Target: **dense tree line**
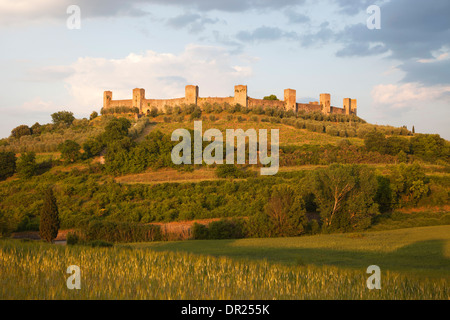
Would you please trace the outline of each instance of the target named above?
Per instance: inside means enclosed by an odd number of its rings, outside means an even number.
[[[414,206],[440,192],[435,180],[433,193],[430,187],[430,180],[418,165],[405,165],[393,166],[390,176],[380,176],[367,167],[355,165],[334,165],[317,171],[284,173],[271,177],[263,177],[234,180],[220,180],[197,183],[145,185],[122,185],[94,171],[51,172],[30,179],[3,182],[0,194],[0,210],[4,224],[11,230],[33,230],[38,226],[42,203],[41,195],[48,185],[54,185],[62,228],[76,228],[95,220],[138,223],[163,222],[232,217],[248,217],[249,226],[246,230],[246,236],[288,236],[319,232],[352,231],[368,228],[379,213],[407,206]],[[304,218],[306,213],[315,213],[318,218],[313,220]],[[444,204],[448,202],[448,196],[443,198],[436,198]],[[443,185],[440,190],[448,193]]]
[[[435,162],[439,160],[448,163],[450,160],[450,143],[449,143],[438,135],[422,134],[417,134],[411,138],[404,138],[396,136],[386,137],[384,133],[374,130],[366,135],[364,141],[366,150],[399,157],[405,159],[410,155],[429,162]]]

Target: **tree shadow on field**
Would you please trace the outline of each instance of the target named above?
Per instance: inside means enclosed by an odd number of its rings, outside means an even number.
[[[383,270],[410,272],[441,276],[450,277],[450,259],[445,256],[445,240],[431,240],[413,243],[391,252],[352,250],[342,250],[323,248],[294,248],[251,246],[240,246],[236,240],[207,240],[205,241],[191,241],[163,243],[150,247],[156,251],[174,251],[215,256],[218,257],[222,256],[241,259],[262,260],[289,265],[311,265],[320,266],[324,265],[358,269],[366,268],[371,265],[377,265]]]

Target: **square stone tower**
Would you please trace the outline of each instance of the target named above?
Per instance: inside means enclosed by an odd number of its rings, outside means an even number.
[[[197,86],[191,85],[187,85],[185,88],[185,103],[188,105],[193,104],[197,105],[197,103],[199,92],[199,87]]]
[[[347,115],[350,115],[351,111],[351,103],[352,99],[348,98],[344,98],[343,103],[343,107],[345,111],[346,116]]]
[[[235,104],[239,104],[244,107],[248,107],[248,103],[247,86],[245,85],[238,85],[234,87],[236,88],[235,89],[234,102]]]
[[[320,103],[322,106],[322,113],[326,114],[330,114],[331,112],[331,95],[327,93],[323,93],[325,94],[320,94]]]
[[[133,89],[132,107],[134,108],[134,107],[138,108],[140,113],[142,113],[143,112],[142,107],[144,103],[145,97],[145,90],[141,88],[140,88]]]
[[[109,108],[111,100],[112,100],[112,91],[104,91],[103,100],[103,108],[105,108],[105,109]]]
[[[351,99],[351,112],[355,115],[357,115],[357,100],[355,99]]]
[[[292,111],[297,112],[296,94],[296,90],[290,89],[285,89],[284,93],[284,97],[285,107],[287,111],[294,110]]]

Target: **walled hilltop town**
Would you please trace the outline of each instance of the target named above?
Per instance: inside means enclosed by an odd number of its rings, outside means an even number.
[[[255,107],[278,108],[286,110],[292,110],[296,113],[301,111],[308,112],[321,112],[325,114],[336,114],[357,115],[357,100],[349,98],[343,99],[343,108],[331,106],[331,95],[328,93],[320,94],[320,101],[310,102],[307,104],[296,102],[296,90],[290,89],[284,90],[284,100],[267,100],[250,98],[248,95],[247,86],[243,85],[239,85],[235,86],[234,97],[199,97],[199,86],[189,85],[185,89],[185,97],[170,99],[147,99],[145,96],[145,90],[141,88],[133,89],[132,95],[132,99],[126,100],[113,100],[113,95],[112,91],[105,91],[103,99],[103,108],[106,110],[110,108],[122,107],[135,108],[139,109],[139,114],[144,115],[149,114],[152,107],[162,111],[167,106],[195,105],[201,107],[206,104],[223,104],[227,103],[231,105],[239,104],[244,107]]]

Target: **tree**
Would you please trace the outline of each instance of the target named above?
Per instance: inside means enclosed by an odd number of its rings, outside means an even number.
[[[267,96],[262,99],[264,100],[275,101],[279,101],[279,100],[276,95],[269,95],[271,96]]]
[[[101,141],[101,139],[96,138],[94,139],[90,139],[83,144],[83,147],[84,153],[87,158],[91,158],[100,155],[100,153],[104,150],[105,146]]]
[[[127,136],[128,134],[128,130],[131,126],[131,122],[128,119],[124,118],[115,118],[111,120],[110,120],[106,126],[105,131],[102,137],[103,143],[107,144],[110,142],[120,140]]]
[[[59,213],[57,203],[52,188],[48,188],[45,192],[44,197],[44,204],[41,211],[40,218],[40,225],[39,229],[40,237],[46,241],[51,242],[57,237],[58,231],[60,227]]]
[[[31,128],[32,134],[35,135],[40,135],[41,133],[41,127],[42,127],[37,121]]]
[[[365,146],[368,151],[373,151],[378,152],[384,154],[386,150],[386,140],[385,136],[382,132],[374,130],[366,134],[365,138],[364,139]]]
[[[75,118],[72,112],[65,111],[62,111],[54,113],[51,116],[54,124],[62,124],[71,125],[75,119]]]
[[[375,176],[369,168],[365,166],[351,165],[332,165],[325,169],[321,169],[314,173],[313,192],[315,196],[319,211],[326,231],[332,231],[337,230],[346,232],[366,228],[370,225],[372,217],[378,213],[378,206],[374,201],[377,190],[377,181]]]
[[[98,113],[95,111],[93,111],[90,116],[90,119],[91,121],[98,117]]]
[[[12,130],[11,132],[11,136],[17,139],[19,139],[23,136],[31,135],[32,134],[32,130],[26,125],[20,125]]]
[[[17,162],[17,171],[20,176],[25,179],[28,179],[35,175],[37,170],[36,157],[35,153],[33,152],[26,152],[21,155]]]
[[[396,166],[391,169],[391,174],[390,178],[394,201],[400,207],[410,203],[416,205],[421,198],[429,192],[429,184],[430,180],[422,169],[419,164],[415,163],[411,165],[407,165],[402,163],[402,164]]]
[[[12,152],[0,152],[0,180],[2,180],[6,179],[14,174],[16,170],[16,158],[14,153]]]
[[[10,231],[11,231],[9,226],[9,222],[7,218],[1,210],[0,213],[0,238],[1,238],[6,235],[9,235]]]
[[[411,153],[427,161],[436,161],[437,159],[441,159],[445,161],[450,161],[450,145],[447,141],[436,134],[417,134],[410,139],[411,143],[410,147],[411,149]]]
[[[61,158],[65,160],[66,162],[71,163],[75,162],[76,161],[80,158],[80,150],[81,148],[79,144],[74,141],[70,140],[66,140],[65,142],[61,143],[58,147],[58,149],[61,153]]]
[[[296,196],[294,191],[289,185],[281,185],[273,187],[271,196],[268,203],[265,208],[265,211],[273,228],[273,235],[281,237],[297,236],[302,234],[307,221],[304,206],[303,199]]]

